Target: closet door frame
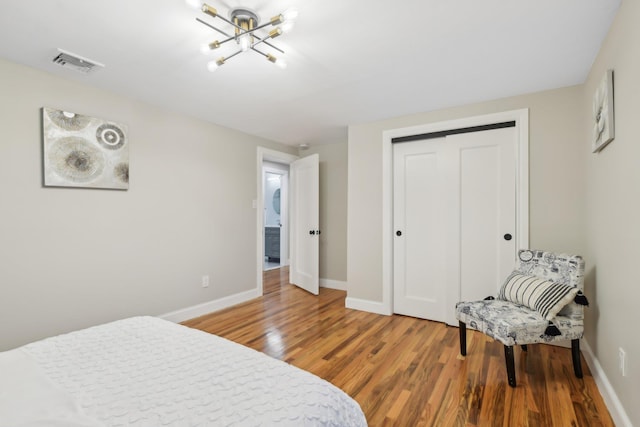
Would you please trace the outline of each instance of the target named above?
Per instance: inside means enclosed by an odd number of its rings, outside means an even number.
[[[520,109],[485,115],[445,121],[409,127],[387,130],[383,132],[382,175],[383,186],[382,191],[382,204],[383,208],[382,217],[382,243],[383,247],[382,260],[382,279],[383,289],[381,314],[393,314],[393,207],[393,139],[464,128],[489,125],[511,121],[515,121],[515,126],[517,130],[516,155],[516,248],[528,248],[529,242],[529,109]],[[453,306],[447,309],[453,310]]]

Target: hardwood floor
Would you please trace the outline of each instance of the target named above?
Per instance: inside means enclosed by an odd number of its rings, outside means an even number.
[[[458,329],[440,323],[397,315],[383,316],[344,308],[345,292],[322,288],[319,296],[314,296],[289,284],[287,268],[265,272],[265,296],[234,307],[184,322],[188,326],[211,332],[260,351],[316,374],[344,390],[360,404],[371,426],[610,426],[614,425],[587,365],[583,360],[584,379],[574,378],[570,349],[544,345],[529,345],[527,353],[515,349],[517,385],[515,389],[508,386],[502,345],[475,331],[468,331],[466,359],[459,355]]]

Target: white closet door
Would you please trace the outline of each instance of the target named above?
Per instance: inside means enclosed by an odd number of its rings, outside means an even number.
[[[482,299],[490,295],[495,296],[503,281],[514,268],[516,250],[515,243],[516,209],[516,178],[515,127],[449,136],[446,142],[456,151],[453,155],[457,163],[449,180],[451,194],[449,212],[450,218],[448,246],[448,288],[447,299],[450,306],[447,312],[446,323],[457,324],[453,307],[457,301]]]
[[[495,294],[501,283],[513,267],[515,258],[516,184],[515,168],[516,164],[515,148],[517,135],[514,127],[403,143],[394,145],[394,288],[394,312],[407,315],[455,324],[454,309],[456,301],[478,299]]]
[[[443,321],[445,316],[446,260],[444,249],[446,236],[445,229],[442,225],[446,219],[445,198],[445,138],[432,140],[402,143],[393,145],[394,166],[394,313],[423,318]]]

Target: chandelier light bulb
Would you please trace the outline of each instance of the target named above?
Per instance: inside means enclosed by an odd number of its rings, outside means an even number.
[[[283,60],[276,57],[270,54],[267,54],[266,57],[267,60],[273,63],[279,67],[279,68],[284,69],[287,67],[287,63]]]
[[[290,9],[285,10],[282,14],[283,17],[285,22],[288,21],[294,21],[298,16],[298,12],[297,10],[293,8],[288,8]]]
[[[251,46],[251,44],[250,35],[244,35],[240,37],[239,41],[240,47],[243,52],[247,51]]]
[[[281,26],[282,32],[286,34],[286,33],[290,33],[292,30],[294,25],[294,21],[285,21]]]
[[[185,0],[186,5],[191,8],[194,9],[199,10],[202,6],[202,1],[200,0]]]
[[[220,57],[219,59],[210,61],[208,62],[207,67],[210,72],[212,72],[216,71],[219,67],[219,66],[223,65],[225,61],[225,57]]]
[[[205,43],[201,45],[201,52],[205,54],[207,54],[211,51],[220,47],[220,42],[217,40],[214,41],[209,43]]]
[[[208,71],[213,72],[215,72],[219,67],[216,61],[214,60],[207,62],[207,67]]]

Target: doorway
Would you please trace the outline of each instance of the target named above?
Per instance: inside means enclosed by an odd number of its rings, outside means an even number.
[[[263,275],[265,258],[264,257],[265,240],[264,231],[265,220],[264,215],[265,202],[264,199],[264,167],[265,162],[280,164],[288,166],[293,162],[298,159],[298,156],[261,147],[257,147],[256,155],[256,179],[257,177],[256,198],[252,204],[256,210],[256,289],[257,295],[263,295],[264,291],[263,282]]]
[[[264,249],[264,259],[263,270],[269,270],[289,265],[289,250],[288,246],[289,226],[289,207],[288,198],[289,176],[289,166],[285,164],[269,162],[264,161],[263,166],[263,178],[264,222],[263,227]]]
[[[265,223],[265,203],[264,190],[265,186],[263,169],[265,162],[275,163],[289,167],[290,194],[287,211],[289,215],[288,221],[289,231],[287,240],[289,244],[289,282],[317,295],[319,288],[319,212],[318,208],[319,194],[319,154],[313,154],[302,159],[294,155],[257,146],[257,197],[253,202],[253,207],[256,211],[257,228],[256,237],[257,248],[256,253],[256,290],[259,295],[264,294],[263,277],[265,245],[264,227]],[[284,255],[280,259],[287,259]]]

